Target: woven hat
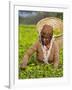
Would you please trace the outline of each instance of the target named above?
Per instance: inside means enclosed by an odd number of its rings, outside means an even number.
[[[38,32],[40,33],[42,29],[45,24],[48,25],[49,25],[53,27],[53,30],[60,30],[62,33],[63,29],[63,23],[61,19],[54,17],[49,17],[42,19],[37,23],[36,27]]]

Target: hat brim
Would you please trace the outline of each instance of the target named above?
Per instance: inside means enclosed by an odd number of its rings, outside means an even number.
[[[40,33],[43,27],[43,25],[46,25],[44,24],[49,25],[53,27],[53,30],[58,30],[62,32],[63,30],[63,23],[61,19],[54,17],[49,17],[42,19],[37,23],[36,27],[38,32]]]

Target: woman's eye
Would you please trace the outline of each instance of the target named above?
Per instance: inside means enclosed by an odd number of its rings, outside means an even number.
[[[41,36],[41,38],[44,38],[44,36]]]
[[[45,35],[47,33],[43,32],[42,35]]]

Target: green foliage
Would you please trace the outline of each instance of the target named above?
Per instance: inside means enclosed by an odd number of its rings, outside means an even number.
[[[52,65],[48,64],[49,65],[44,64],[34,65],[36,64],[31,64],[27,66],[25,70],[20,70],[19,73],[19,78],[21,79],[34,78],[39,78],[52,77],[62,77],[63,75],[63,70],[60,66],[59,68],[55,70]]]
[[[53,33],[56,37],[56,35],[60,35],[64,32],[63,31],[56,29],[55,30],[54,28]]]
[[[62,77],[63,75],[63,49],[60,49],[60,63],[58,69],[54,70],[56,69],[54,69],[52,64],[47,64],[49,65],[46,64],[37,62],[36,58],[35,53],[33,54],[29,60],[28,64],[26,68],[22,70],[23,69],[19,69],[19,79],[23,79],[34,78],[38,78],[53,77]],[[20,25],[19,28],[19,65],[21,63],[23,56],[27,49],[31,47],[34,43],[37,39],[38,41],[38,34],[36,30],[36,26],[34,25]],[[59,34],[58,32],[57,34]]]

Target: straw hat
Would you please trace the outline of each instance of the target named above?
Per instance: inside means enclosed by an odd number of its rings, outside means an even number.
[[[61,19],[54,17],[49,17],[42,19],[37,23],[36,27],[38,32],[40,33],[43,27],[43,25],[46,25],[44,24],[49,25],[53,27],[53,30],[60,30],[62,33],[63,29],[63,23]]]

